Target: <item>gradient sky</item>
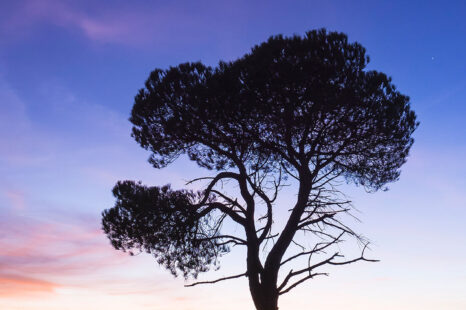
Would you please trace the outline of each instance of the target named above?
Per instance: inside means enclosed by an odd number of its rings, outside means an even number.
[[[166,310],[213,309],[253,309],[245,279],[211,286],[184,288],[182,279],[174,279],[147,255],[131,257],[113,250],[100,230],[100,211],[113,205],[111,189],[118,179],[135,179],[151,185],[170,183],[177,189],[187,180],[205,173],[183,158],[165,170],[153,170],[146,161],[148,154],[131,139],[128,118],[134,96],[152,69],[198,60],[213,66],[220,60],[233,60],[273,34],[302,34],[308,30],[322,27],[347,33],[350,40],[361,42],[371,57],[370,69],[377,69],[390,75],[400,91],[408,95],[421,123],[415,134],[416,141],[399,182],[391,184],[388,192],[368,194],[359,188],[348,187],[348,191],[360,213],[356,229],[373,240],[370,256],[381,259],[380,264],[363,263],[332,269],[330,277],[313,280],[280,298],[280,310],[305,309],[326,310],[411,309],[466,309],[466,17],[466,1],[287,1],[114,1],[0,0],[0,309],[10,310],[101,309]],[[209,279],[243,269],[244,259],[239,252],[224,258],[221,270],[203,277]]]

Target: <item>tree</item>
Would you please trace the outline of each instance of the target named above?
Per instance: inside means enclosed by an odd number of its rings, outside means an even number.
[[[112,191],[117,201],[114,207],[103,212],[103,229],[116,249],[152,253],[158,262],[176,276],[180,271],[187,279],[218,265],[218,258],[235,246],[246,246],[246,267],[244,273],[211,281],[195,282],[189,285],[209,283],[246,276],[253,301],[257,310],[276,310],[279,297],[307,280],[326,273],[318,270],[327,265],[341,265],[361,261],[373,261],[363,255],[368,243],[346,225],[344,219],[351,209],[351,203],[341,195],[338,185],[342,179],[373,191],[386,188],[386,184],[397,180],[413,141],[412,134],[418,125],[415,114],[410,108],[409,98],[397,91],[390,78],[381,72],[364,70],[369,60],[363,47],[357,43],[349,43],[346,35],[322,29],[291,37],[275,36],[252,48],[251,52],[232,62],[220,62],[216,69],[199,63],[186,63],[164,70],[154,70],[136,97],[130,120],[133,125],[132,135],[141,146],[151,152],[149,162],[156,168],[162,168],[172,163],[181,155],[186,155],[200,166],[213,172],[213,176],[194,180],[207,182],[203,191],[175,190],[169,186],[149,187],[133,181],[119,181]],[[350,236],[362,241],[361,257],[347,259],[334,247]],[[278,206],[276,202],[281,188],[288,183],[296,186],[296,200],[288,206]],[[289,216],[285,225],[277,232],[273,214],[280,207],[289,209]],[[242,227],[242,233],[233,235],[222,231],[227,220]],[[228,181],[238,187],[238,194],[235,198],[222,189],[221,182]],[[298,242],[304,233],[309,240],[320,238],[309,247]],[[297,269],[299,262],[306,263]]]

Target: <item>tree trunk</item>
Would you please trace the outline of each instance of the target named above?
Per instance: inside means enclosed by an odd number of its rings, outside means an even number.
[[[277,285],[266,285],[269,283],[262,283],[258,286],[254,285],[252,287],[250,281],[250,290],[251,294],[256,310],[278,310],[278,294],[276,289],[272,289]]]
[[[249,277],[249,285],[252,298],[255,304],[256,310],[278,310],[278,297],[277,282],[278,270],[262,270],[256,273],[251,277]]]

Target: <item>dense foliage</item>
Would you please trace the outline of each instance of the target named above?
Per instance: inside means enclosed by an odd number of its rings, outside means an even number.
[[[200,194],[185,190],[175,191],[168,186],[158,187],[149,187],[130,181],[118,182],[112,191],[117,200],[115,206],[103,212],[103,229],[116,249],[129,250],[131,254],[136,250],[153,254],[159,263],[176,275],[178,268],[186,278],[190,275],[196,276],[200,272],[207,271],[210,264],[215,263],[218,255],[229,249],[224,245],[217,245],[207,240],[201,239],[215,237],[209,233],[212,224],[207,213],[203,218],[198,216],[195,200]]]

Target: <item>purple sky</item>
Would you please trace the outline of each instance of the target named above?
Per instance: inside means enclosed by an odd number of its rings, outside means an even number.
[[[153,170],[146,161],[148,154],[131,139],[128,118],[134,96],[152,69],[198,60],[213,66],[220,60],[233,60],[273,34],[302,34],[308,30],[322,27],[347,33],[350,40],[361,42],[371,57],[370,67],[387,73],[401,92],[408,94],[421,123],[415,134],[416,141],[398,183],[391,184],[389,192],[366,194],[361,188],[347,188],[364,221],[355,227],[373,241],[371,256],[381,259],[378,264],[360,264],[332,270],[330,277],[312,281],[280,300],[280,310],[303,309],[401,309],[466,309],[466,263],[466,124],[466,1],[291,1],[132,1],[32,1],[0,1],[0,217],[0,309],[76,309],[89,308],[182,310],[195,309],[252,309],[246,281],[238,280],[209,287],[183,288],[183,279],[174,279],[148,256],[131,257],[113,250],[100,230],[100,212],[114,204],[111,189],[118,179],[135,179],[151,185],[170,183],[176,188],[183,187],[185,180],[206,174],[184,158],[164,170]],[[224,258],[221,270],[204,278],[212,278],[243,268],[244,259],[239,252]]]

